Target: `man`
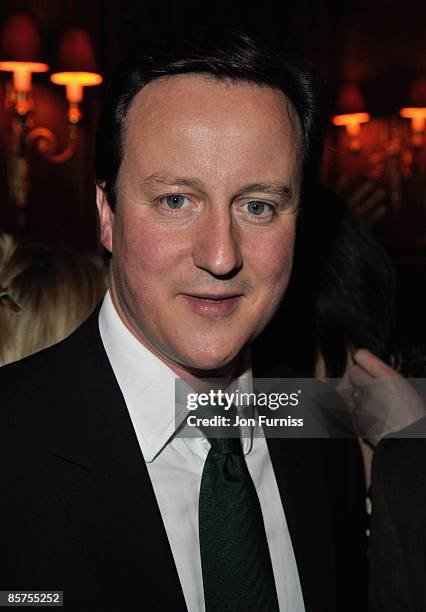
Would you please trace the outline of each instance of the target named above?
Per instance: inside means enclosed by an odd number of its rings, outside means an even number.
[[[158,42],[120,68],[109,93],[97,140],[97,194],[102,244],[112,254],[109,292],[99,312],[65,342],[1,372],[9,480],[2,501],[2,539],[8,543],[2,589],[62,589],[69,609],[230,611],[323,610],[343,609],[336,602],[336,573],[343,560],[336,558],[336,524],[343,525],[349,514],[329,472],[316,440],[268,440],[250,435],[222,453],[212,440],[178,438],[174,431],[174,380],[180,376],[196,390],[202,377],[219,378],[237,382],[252,379],[250,345],[273,317],[289,281],[300,197],[316,163],[317,138],[313,98],[309,78],[281,58],[244,36],[232,35],[211,39],[205,34],[202,40]],[[229,466],[221,457],[232,457],[233,476],[226,472]]]

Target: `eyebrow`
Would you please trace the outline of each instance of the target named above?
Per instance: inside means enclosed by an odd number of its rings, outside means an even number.
[[[155,184],[158,184],[168,186],[180,186],[189,187],[202,190],[202,184],[199,180],[194,178],[174,177],[170,176],[160,173],[154,173],[140,181],[141,187],[151,187]]]
[[[292,199],[293,192],[291,188],[287,185],[282,183],[250,183],[238,191],[237,197],[253,192],[260,192],[278,196],[282,198],[288,199]]]
[[[154,173],[141,180],[140,184],[142,188],[151,187],[155,184],[170,186],[190,187],[194,189],[203,190],[203,185],[198,179],[189,177],[178,177],[170,176],[160,173]],[[238,192],[235,197],[240,197],[253,192],[260,192],[278,196],[285,199],[292,199],[293,193],[292,189],[287,185],[283,183],[265,183],[253,182],[242,187]]]

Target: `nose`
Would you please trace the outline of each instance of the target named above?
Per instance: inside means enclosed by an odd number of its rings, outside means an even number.
[[[194,262],[197,267],[206,271],[216,277],[231,277],[235,275],[242,266],[242,256],[239,242],[238,229],[233,222],[231,210],[221,211],[211,210],[205,219],[199,235],[198,240],[193,253]]]

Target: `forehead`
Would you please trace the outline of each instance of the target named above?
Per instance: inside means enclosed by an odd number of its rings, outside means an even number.
[[[250,83],[219,80],[211,76],[189,74],[161,78],[148,83],[133,99],[126,117],[123,144],[123,158],[128,157],[160,161],[159,156],[179,165],[179,157],[186,156],[201,163],[208,160],[220,172],[225,164],[230,168],[236,157],[248,165],[260,163],[263,159],[264,165],[286,161],[286,165],[298,166],[301,158],[301,131],[300,122],[292,104],[281,91],[268,87]]]

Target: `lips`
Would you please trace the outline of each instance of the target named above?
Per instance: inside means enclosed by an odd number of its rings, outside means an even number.
[[[190,308],[197,314],[204,316],[223,316],[228,315],[234,311],[242,297],[242,294],[221,294],[217,295],[211,294],[205,294],[201,295],[184,295],[183,298]]]

